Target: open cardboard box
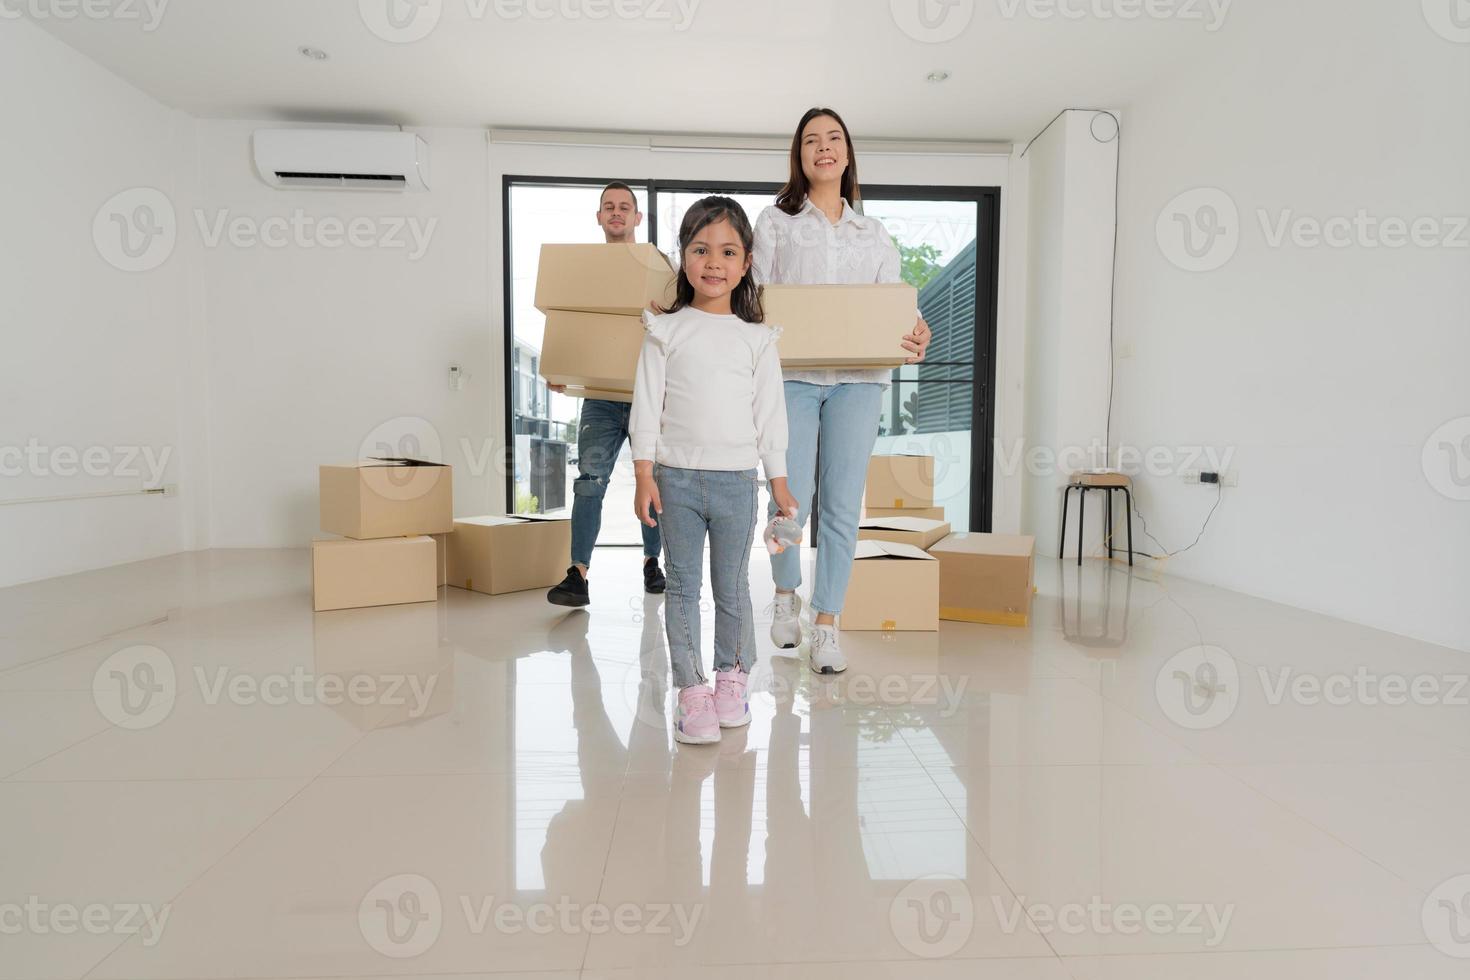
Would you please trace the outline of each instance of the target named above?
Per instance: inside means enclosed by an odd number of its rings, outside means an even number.
[[[911,545],[886,541],[858,540],[850,579],[839,620],[841,630],[878,630],[929,631],[938,629],[940,572],[939,563],[927,553]]]
[[[858,540],[875,540],[903,543],[925,550],[951,533],[951,527],[948,522],[909,516],[891,517],[865,517],[858,522]]]
[[[405,458],[373,458],[346,465],[324,465],[319,468],[319,524],[323,531],[357,539],[365,539],[447,533],[453,526],[452,469],[449,465]]]

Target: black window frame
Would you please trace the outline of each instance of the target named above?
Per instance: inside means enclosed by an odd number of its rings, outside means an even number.
[[[969,526],[973,531],[990,532],[993,527],[994,493],[994,455],[1001,199],[1003,190],[999,186],[864,184],[863,198],[870,200],[960,201],[976,205],[975,354],[973,365],[962,362],[933,362],[973,368],[969,382],[938,379],[915,380],[910,384],[972,384],[970,503]],[[511,193],[514,186],[577,186],[600,187],[616,180],[645,191],[649,242],[659,246],[658,194],[661,190],[776,195],[781,182],[664,179],[623,177],[601,178],[506,174],[502,176],[502,294],[505,378],[504,411],[506,501],[512,510],[515,498],[513,377],[512,230]]]

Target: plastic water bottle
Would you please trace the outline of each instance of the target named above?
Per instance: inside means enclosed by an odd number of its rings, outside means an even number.
[[[768,551],[772,555],[782,553],[788,546],[801,543],[801,528],[795,516],[787,517],[778,512],[765,528],[763,538]]]

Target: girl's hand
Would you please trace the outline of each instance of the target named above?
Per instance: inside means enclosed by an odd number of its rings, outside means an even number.
[[[906,363],[912,364],[919,363],[924,360],[927,347],[932,339],[932,333],[927,323],[922,316],[918,316],[913,332],[903,338],[902,346],[916,355],[907,359]]]
[[[657,485],[651,473],[646,474],[640,473],[637,477],[634,506],[635,514],[640,522],[650,527],[657,527],[657,522],[650,514],[649,509],[651,504],[654,513],[661,515],[662,511],[661,499]]]
[[[787,478],[783,477],[769,480],[772,498],[781,514],[788,518],[795,518],[797,513],[797,503],[794,497],[789,491]]]

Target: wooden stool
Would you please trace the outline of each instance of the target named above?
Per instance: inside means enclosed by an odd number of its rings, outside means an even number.
[[[1105,498],[1105,538],[1107,543],[1109,560],[1113,557],[1112,529],[1113,493],[1119,490],[1125,495],[1129,565],[1133,566],[1131,482],[1127,475],[1116,473],[1104,473],[1098,474],[1076,473],[1065,488],[1061,528],[1059,536],[1059,559],[1064,556],[1065,540],[1070,493],[1074,490],[1079,491],[1078,542],[1078,566],[1082,562],[1084,543],[1085,494],[1091,490],[1103,491]]]

